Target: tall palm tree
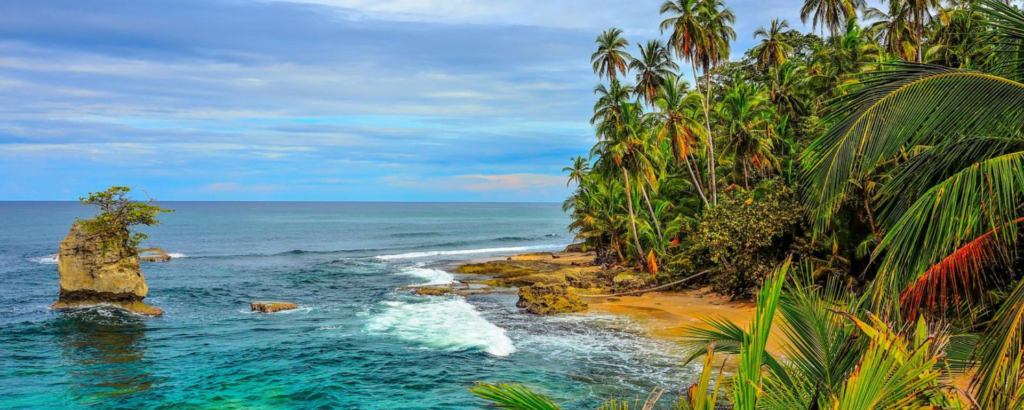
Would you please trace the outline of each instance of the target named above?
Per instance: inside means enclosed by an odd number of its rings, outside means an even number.
[[[810,97],[806,92],[806,74],[804,68],[794,61],[788,61],[770,70],[770,82],[769,97],[780,114],[791,118],[808,114],[810,106],[814,104]]]
[[[875,36],[877,41],[882,44],[886,52],[902,58],[907,61],[914,61],[922,51],[914,32],[911,11],[904,1],[897,0],[889,2],[888,12],[875,8],[866,8],[863,17],[874,21],[869,28]]]
[[[635,92],[642,101],[649,105],[653,104],[659,90],[668,76],[678,69],[678,65],[672,60],[668,50],[659,40],[649,40],[646,46],[639,44],[640,57],[631,61],[629,65],[630,69],[636,72],[636,81]]]
[[[773,18],[770,28],[759,27],[754,33],[754,39],[762,38],[759,44],[754,47],[752,51],[756,59],[756,66],[760,69],[764,70],[778,66],[786,61],[789,54],[793,53],[793,47],[783,40],[783,31],[789,27],[788,21]]]
[[[668,139],[672,148],[673,156],[677,163],[684,162],[691,178],[693,184],[705,207],[709,207],[708,200],[704,192],[703,184],[690,161],[694,149],[698,147],[704,132],[703,125],[697,118],[698,113],[701,109],[701,98],[699,94],[689,92],[687,83],[674,75],[669,75],[665,81],[665,85],[661,88],[655,104],[658,110],[655,114],[659,116],[661,124],[658,133],[658,139]]]
[[[706,142],[708,153],[708,173],[711,202],[717,205],[717,183],[715,171],[716,156],[710,118],[711,80],[710,70],[729,57],[730,41],[736,38],[735,32],[730,26],[736,20],[734,15],[721,0],[668,0],[661,6],[660,13],[668,16],[660,25],[661,31],[671,30],[669,41],[678,56],[691,63],[691,68],[695,79],[701,78],[697,75],[699,67],[704,75],[705,83],[703,92],[704,96],[702,107],[705,120]],[[697,91],[702,92],[698,81]]]
[[[622,104],[628,103],[630,96],[633,92],[633,86],[627,84],[623,85],[617,78],[610,81],[609,85],[599,84],[595,87],[594,92],[598,97],[593,109],[594,115],[589,122],[597,128],[599,138],[606,138],[608,134],[619,128]]]
[[[736,82],[734,87],[725,95],[718,108],[718,113],[727,131],[727,140],[724,153],[730,154],[742,173],[744,187],[749,189],[749,170],[751,166],[761,169],[768,169],[773,167],[775,161],[772,152],[774,146],[773,139],[774,135],[772,125],[770,108],[763,90],[743,80]]]
[[[832,36],[844,26],[849,19],[856,17],[856,11],[865,5],[865,0],[804,0],[804,4],[800,11],[801,22],[806,23],[809,17],[811,20],[813,29],[820,29],[823,36],[826,27]]]
[[[591,55],[591,60],[595,74],[602,78],[607,77],[610,81],[615,80],[618,74],[625,75],[629,64],[632,59],[631,55],[625,51],[628,47],[629,43],[626,39],[622,37],[622,30],[615,28],[611,28],[602,32],[594,42],[598,45],[597,51]]]
[[[640,241],[633,204],[633,195],[631,171],[643,171],[649,169],[650,161],[647,155],[647,151],[644,125],[642,119],[642,110],[638,103],[626,103],[621,106],[622,113],[620,126],[608,135],[607,139],[597,143],[592,150],[592,156],[597,156],[606,165],[603,169],[609,169],[611,164],[622,173],[622,180],[626,193],[626,201],[630,222],[630,231],[640,260],[644,259],[645,253]],[[612,163],[608,164],[609,159]]]
[[[573,165],[562,168],[562,172],[569,172],[567,187],[574,182],[579,186],[590,171],[590,160],[581,156],[576,157],[571,159]]]
[[[1024,218],[1024,126],[1024,85],[1016,80],[1024,76],[1019,53],[994,53],[994,74],[926,65],[898,63],[859,78],[864,87],[835,101],[831,108],[835,125],[803,153],[807,163],[807,199],[818,233],[828,226],[828,221],[853,189],[849,181],[857,174],[867,174],[908,146],[921,152],[895,170],[883,189],[878,222],[885,233],[873,254],[879,265],[873,299],[879,306],[899,301],[906,306],[949,303],[957,295],[984,287],[985,272],[1007,272],[989,267],[1007,266],[1019,244],[1018,225]],[[1022,363],[1024,347],[1024,282],[1020,282],[997,312],[975,353],[980,364],[975,380],[980,408],[1009,408],[1016,394],[1024,394]],[[988,42],[1018,48],[1024,44],[1024,12],[999,2],[982,0],[980,9],[992,22]]]

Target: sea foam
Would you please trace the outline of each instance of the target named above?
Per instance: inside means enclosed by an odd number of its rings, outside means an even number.
[[[49,255],[31,258],[29,260],[36,263],[43,264],[57,264],[59,260],[58,253]]]
[[[497,248],[468,249],[464,250],[430,251],[405,253],[399,254],[375,256],[376,258],[384,260],[405,259],[411,259],[438,256],[475,254],[486,253],[499,253],[518,252],[531,250],[548,249],[556,249],[560,246],[546,245],[539,245],[537,246],[503,247]]]
[[[453,283],[455,280],[453,274],[437,269],[425,268],[421,265],[417,266],[404,268],[399,272],[403,274],[427,280],[427,282],[419,284],[420,286],[427,285],[444,285]]]
[[[487,321],[476,308],[461,298],[430,298],[417,302],[388,301],[383,303],[383,311],[369,318],[365,328],[368,332],[390,336],[432,348],[454,351],[481,350],[495,356],[508,356],[516,350],[505,330]]]

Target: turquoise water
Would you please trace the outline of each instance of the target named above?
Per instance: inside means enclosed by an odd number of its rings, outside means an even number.
[[[477,381],[519,381],[573,408],[595,408],[604,396],[643,397],[655,386],[676,388],[692,378],[692,370],[680,368],[670,346],[640,337],[627,319],[596,315],[573,315],[545,318],[520,313],[511,294],[432,298],[395,290],[402,286],[458,280],[442,269],[464,259],[561,248],[570,242],[566,217],[556,204],[278,203],[164,203],[178,211],[163,217],[164,225],[147,229],[149,246],[160,246],[177,257],[168,262],[142,265],[151,291],[146,301],[165,310],[164,317],[148,318],[103,308],[66,313],[47,308],[57,297],[58,277],[52,256],[74,218],[90,216],[91,210],[76,203],[0,203],[0,409],[466,409],[482,407],[467,391]],[[249,313],[248,302],[263,299],[294,301],[300,309],[269,315]]]

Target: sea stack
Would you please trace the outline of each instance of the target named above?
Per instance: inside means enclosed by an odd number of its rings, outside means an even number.
[[[56,309],[81,308],[99,305],[116,306],[135,313],[157,316],[162,314],[163,310],[141,303],[149,292],[140,265],[140,259],[136,250],[117,241],[105,240],[102,235],[90,233],[80,221],[76,221],[65,239],[61,241],[58,262],[58,269],[60,277],[60,291],[59,300],[52,307]]]

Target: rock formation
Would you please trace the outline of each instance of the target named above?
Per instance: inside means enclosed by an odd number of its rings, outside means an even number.
[[[285,302],[267,302],[251,302],[251,310],[254,311],[264,313],[271,313],[284,310],[290,310],[298,308],[295,303]]]
[[[134,312],[147,315],[160,315],[164,311],[141,302],[149,292],[140,265],[140,260],[136,251],[114,241],[105,241],[101,236],[89,233],[81,222],[75,222],[66,238],[61,241],[58,262],[58,269],[60,276],[60,291],[59,300],[52,307],[56,309],[77,308],[104,305],[116,306]]]
[[[547,315],[578,312],[586,310],[589,306],[579,296],[569,291],[567,286],[558,284],[536,284],[532,286],[521,287],[519,290],[519,299],[517,303],[517,307],[523,308],[530,313],[542,315]]]

